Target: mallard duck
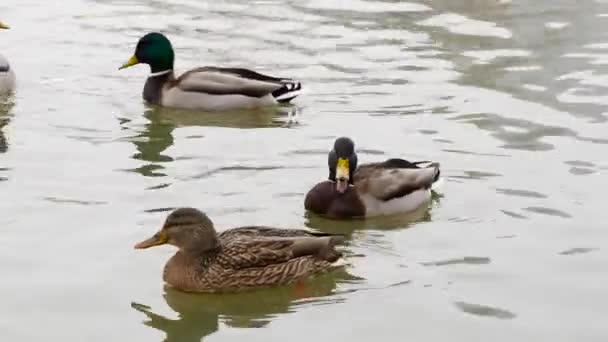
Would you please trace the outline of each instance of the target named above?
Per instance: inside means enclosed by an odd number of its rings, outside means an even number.
[[[11,68],[9,63],[7,59],[0,54],[0,94],[10,93],[14,90],[15,86],[15,80],[16,78],[14,72]],[[0,22],[0,29],[8,29],[10,27]]]
[[[306,210],[321,215],[337,219],[370,217],[383,215],[404,214],[415,210],[428,203],[431,198],[431,188],[439,179],[440,172],[438,163],[423,161],[412,162],[402,159],[393,158],[382,162],[363,164],[357,167],[358,159],[353,141],[347,137],[341,137],[335,140],[334,146],[328,155],[329,179],[317,184],[307,193],[304,205]]]
[[[161,230],[151,237],[135,245],[136,250],[166,244],[175,245],[179,250],[166,263],[163,274],[163,280],[169,285],[177,289],[188,292],[230,292],[270,286],[288,284],[313,275],[329,271],[338,266],[334,264],[342,255],[333,248],[344,241],[344,237],[340,235],[333,235],[296,229],[285,229],[256,226],[235,228],[217,234],[212,222],[205,213],[193,208],[178,208],[168,215]]]
[[[143,98],[148,103],[165,107],[206,110],[227,110],[257,108],[288,102],[301,93],[301,83],[292,79],[273,77],[242,68],[227,68],[208,66],[192,69],[176,77],[173,70],[174,66],[174,51],[168,38],[161,33],[153,32],[145,35],[138,41],[134,55],[118,69],[123,69],[140,63],[149,64],[151,72],[143,88]]]

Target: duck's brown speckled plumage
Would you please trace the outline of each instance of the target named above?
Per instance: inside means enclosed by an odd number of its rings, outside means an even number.
[[[193,219],[181,223],[184,228],[180,229],[177,223],[171,223],[171,214],[160,233],[154,236],[166,236],[166,241],[181,248],[165,265],[163,276],[164,281],[177,289],[190,292],[231,292],[263,287],[288,284],[315,274],[329,271],[336,267],[332,264],[342,255],[334,249],[335,245],[343,241],[344,237],[295,229],[283,229],[260,226],[234,228],[217,235],[212,225],[202,224],[205,220],[199,219],[201,212],[191,208],[182,208],[175,211],[190,211]],[[192,235],[186,240],[182,240],[186,233]],[[153,246],[149,243],[142,248]]]

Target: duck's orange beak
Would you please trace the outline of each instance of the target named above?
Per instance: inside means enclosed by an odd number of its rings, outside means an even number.
[[[168,242],[168,238],[166,232],[163,230],[161,230],[155,234],[151,237],[138,243],[133,247],[136,249],[144,249],[165,244]]]

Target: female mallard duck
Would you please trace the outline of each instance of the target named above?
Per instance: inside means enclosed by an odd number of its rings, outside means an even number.
[[[206,110],[230,110],[263,107],[288,102],[297,96],[301,90],[301,84],[295,80],[264,75],[247,69],[237,68],[224,68],[209,66],[192,69],[176,78],[173,70],[174,64],[174,51],[170,42],[167,37],[160,33],[153,32],[145,35],[138,42],[134,55],[123,65],[119,69],[126,68],[140,63],[149,64],[151,71],[143,89],[143,97],[148,103],[165,107]]]
[[[346,137],[340,137],[335,141],[333,150],[329,152],[328,158],[329,170],[329,180],[316,184],[307,194],[305,200],[305,209],[317,214],[339,219],[399,214],[411,212],[428,203],[431,198],[431,188],[439,179],[439,164],[426,161],[412,162],[402,159],[389,159],[383,162],[363,164],[357,167],[358,160],[353,141]]]
[[[15,75],[8,62],[1,54],[0,57],[0,94],[4,94],[9,93],[13,91],[15,87]],[[9,29],[8,26],[0,22],[0,29]]]
[[[236,291],[291,283],[315,274],[329,271],[336,267],[333,263],[342,256],[334,247],[345,240],[343,236],[312,232],[304,230],[263,227],[243,227],[227,230],[218,235],[211,220],[202,212],[193,208],[179,208],[169,214],[161,230],[150,238],[134,245],[139,249],[170,243],[180,249],[166,263],[163,274],[164,281],[173,287],[186,292],[213,292]]]

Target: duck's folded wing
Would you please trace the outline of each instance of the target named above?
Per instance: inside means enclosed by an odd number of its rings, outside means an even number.
[[[262,81],[274,83],[287,83],[294,82],[294,79],[284,78],[280,78],[262,74],[252,70],[243,68],[238,68],[216,67],[208,66],[204,69],[216,71],[223,73],[229,73],[244,78]]]
[[[307,256],[315,256],[321,259],[331,259],[334,254],[336,259],[338,255],[333,248],[336,244],[343,242],[344,238],[340,236],[329,236],[327,237],[303,237],[281,238],[261,238],[253,240],[236,240],[226,244],[218,260],[225,267],[237,269],[260,267],[287,262],[292,259]]]
[[[405,196],[417,190],[430,189],[435,178],[439,170],[436,166],[425,168],[387,168],[382,166],[382,164],[375,164],[359,168],[355,176],[355,183],[359,191],[367,193],[380,200],[385,201]]]
[[[176,81],[176,86],[183,91],[192,92],[198,92],[217,95],[227,95],[234,94],[243,95],[251,97],[263,97],[284,86],[280,83],[269,81],[242,77],[233,73],[223,72],[215,68],[210,68],[206,67],[189,71],[180,76]]]
[[[327,236],[331,236],[331,234],[311,231],[302,229],[288,229],[263,226],[245,226],[227,230],[219,234],[220,239],[227,238],[246,238],[269,237],[301,237],[314,236],[318,237]]]

